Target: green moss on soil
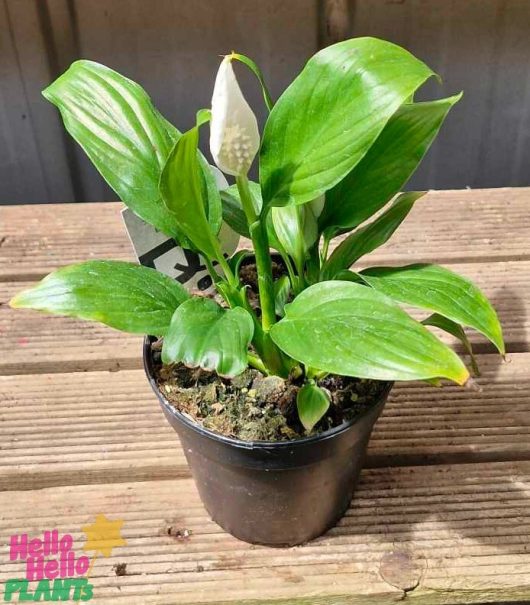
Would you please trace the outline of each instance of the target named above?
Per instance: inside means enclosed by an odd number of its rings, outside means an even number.
[[[215,432],[247,441],[285,441],[308,436],[297,418],[296,405],[296,396],[301,385],[300,380],[282,379],[276,376],[265,377],[256,369],[249,369],[233,379],[224,379],[211,372],[188,368],[181,364],[162,365],[159,360],[159,353],[154,351],[156,377],[160,390],[173,406],[194,421]],[[354,418],[376,403],[387,383],[329,375],[317,384],[328,390],[332,402],[328,412],[311,433],[315,435]]]

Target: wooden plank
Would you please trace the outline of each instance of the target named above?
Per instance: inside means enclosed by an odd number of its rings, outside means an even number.
[[[46,315],[32,311],[10,309],[6,303],[17,292],[33,282],[0,282],[0,374],[98,370],[141,367],[141,337],[124,334],[94,323]],[[530,261],[513,262],[481,263],[450,265],[452,269],[475,280],[492,300],[499,312],[509,352],[523,352],[529,350],[530,334]],[[478,352],[493,352],[494,348],[483,336],[470,332],[470,337]],[[441,336],[460,351],[462,347],[451,337]],[[415,311],[415,317],[425,317],[428,313]]]
[[[0,397],[2,404],[0,415],[0,490],[33,489],[55,485],[113,482],[188,476],[189,472],[175,432],[166,422],[142,370],[123,370],[117,373],[101,372],[0,376]],[[366,465],[370,467],[530,459],[530,353],[510,355],[506,363],[501,364],[497,356],[487,355],[478,357],[484,374],[478,379],[482,392],[450,386],[438,389],[419,383],[397,384],[372,435]]]
[[[0,207],[0,272],[4,278],[11,276],[17,280],[40,277],[59,266],[96,258],[112,258],[120,260],[133,260],[132,248],[120,217],[121,204],[100,204],[65,204],[22,206],[8,206]]]
[[[8,545],[10,535],[27,532],[34,537],[54,527],[74,535],[74,548],[80,551],[85,539],[79,528],[92,521],[98,512],[123,521],[123,534],[128,544],[115,549],[110,558],[97,558],[90,578],[94,586],[94,603],[229,603],[248,604],[281,602],[302,605],[336,603],[394,603],[406,596],[420,604],[507,601],[527,602],[530,595],[530,554],[526,548],[530,537],[530,462],[446,466],[387,468],[363,471],[358,491],[344,519],[324,537],[298,548],[274,549],[252,546],[232,538],[210,521],[203,509],[191,480],[138,482],[95,486],[72,486],[28,492],[7,492],[0,495],[0,582],[24,574],[21,561],[8,562]],[[185,539],[168,535],[168,528],[190,531]],[[113,567],[120,562],[126,564],[127,575],[117,577]],[[392,565],[397,560],[402,562],[401,571]]]
[[[141,369],[123,372],[90,372],[0,377],[0,397],[2,404],[0,415],[0,489],[32,489],[49,485],[64,485],[70,483],[93,483],[175,477],[189,474],[176,434],[167,423]]]
[[[0,333],[2,337],[0,347],[0,374],[36,373],[41,372],[73,372],[91,370],[117,370],[122,368],[141,367],[141,355],[142,337],[123,333],[92,322],[85,322],[70,318],[46,315],[37,312],[15,311],[7,306],[7,302],[16,291],[28,286],[30,282],[15,282],[10,284],[3,282],[0,286]]]
[[[431,192],[417,204],[401,228],[387,245],[369,256],[372,263],[398,262],[403,263],[417,262],[458,263],[471,261],[485,263],[494,261],[530,259],[530,251],[528,247],[530,188],[507,188],[503,189],[444,191]],[[0,207],[0,279],[9,280],[37,279],[59,266],[93,258],[109,258],[132,260],[132,250],[119,215],[121,204],[68,204],[37,206]]]

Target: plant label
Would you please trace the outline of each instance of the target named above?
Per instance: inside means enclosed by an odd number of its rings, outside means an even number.
[[[145,266],[153,268],[177,280],[189,290],[199,290],[206,293],[214,292],[213,284],[203,259],[199,254],[191,250],[182,248],[174,240],[150,225],[137,216],[129,208],[123,208],[122,217],[139,263]],[[223,251],[226,256],[231,256],[236,250],[240,236],[223,222],[219,235]],[[217,263],[213,263],[217,270]]]

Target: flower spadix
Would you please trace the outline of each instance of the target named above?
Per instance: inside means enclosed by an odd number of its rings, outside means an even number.
[[[217,74],[212,99],[210,131],[210,148],[214,161],[223,172],[235,176],[246,175],[259,148],[260,142],[257,120],[249,105],[243,95],[236,79],[232,65],[232,55],[226,55],[223,60]]]

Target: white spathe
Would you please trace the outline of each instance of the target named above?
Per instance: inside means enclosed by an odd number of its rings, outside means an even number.
[[[217,74],[212,99],[210,130],[210,150],[216,164],[225,173],[235,176],[246,175],[259,149],[260,141],[257,119],[245,99],[236,79],[231,62],[231,56],[227,55],[223,60]]]

